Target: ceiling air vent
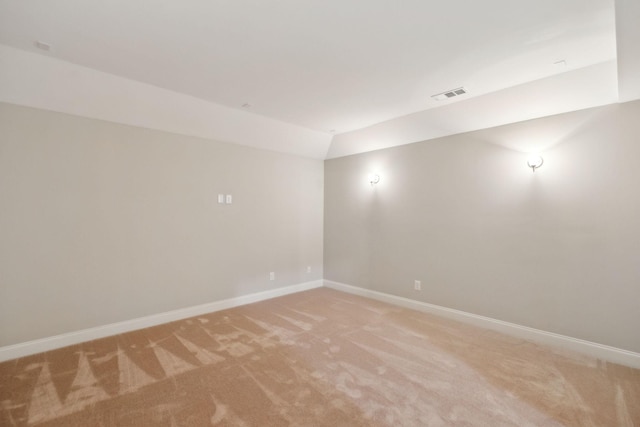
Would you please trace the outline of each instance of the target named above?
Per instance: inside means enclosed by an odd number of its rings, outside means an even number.
[[[436,100],[443,100],[447,99],[466,94],[467,92],[465,88],[464,87],[460,87],[455,89],[454,89],[440,93],[441,94],[432,95],[431,97]]]

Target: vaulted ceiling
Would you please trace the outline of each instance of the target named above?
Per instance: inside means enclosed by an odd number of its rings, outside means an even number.
[[[310,0],[195,0],[184,2],[165,0],[110,1],[64,0],[45,2],[34,0],[0,0],[0,92],[3,101],[320,158],[334,157],[583,108],[640,98],[639,30],[640,8],[638,0],[453,0],[445,1],[405,0]],[[438,102],[432,95],[463,86],[468,94]]]

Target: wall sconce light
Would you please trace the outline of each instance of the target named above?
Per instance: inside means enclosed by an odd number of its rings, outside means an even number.
[[[368,177],[368,179],[372,187],[375,184],[379,183],[380,179],[380,176],[377,174],[369,174]]]
[[[528,159],[527,164],[532,170],[532,172],[535,172],[535,170],[542,166],[542,165],[544,161],[542,157],[538,155],[533,155]]]

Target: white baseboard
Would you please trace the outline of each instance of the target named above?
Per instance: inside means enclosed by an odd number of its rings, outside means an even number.
[[[67,346],[153,326],[204,314],[261,301],[323,286],[323,280],[313,281],[218,301],[124,321],[106,325],[67,333],[8,346],[0,347],[0,362],[26,356]]]
[[[374,299],[407,308],[434,314],[543,344],[579,352],[600,359],[640,369],[640,353],[630,351],[524,326],[449,308],[327,280],[319,280],[232,298],[115,323],[3,347],[0,347],[0,362],[114,335],[239,306],[324,286],[330,288]]]
[[[324,280],[324,286],[330,288],[349,293],[362,296],[419,311],[431,313],[470,324],[542,344],[573,351],[618,364],[640,369],[640,353],[630,351],[596,343],[563,335],[544,331],[462,311],[375,291],[328,280]]]

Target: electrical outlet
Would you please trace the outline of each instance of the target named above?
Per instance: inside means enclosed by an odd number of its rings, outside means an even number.
[[[271,281],[275,280],[275,272],[270,272],[269,275],[269,280]]]
[[[420,291],[421,289],[421,281],[417,280],[415,280],[414,283],[414,289]]]
[[[306,272],[309,273],[311,273],[311,266],[307,266]]]

